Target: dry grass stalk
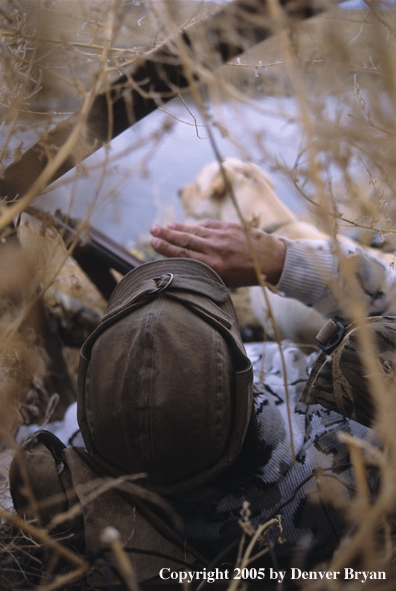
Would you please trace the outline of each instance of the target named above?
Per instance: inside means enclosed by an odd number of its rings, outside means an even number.
[[[108,527],[103,531],[101,540],[103,544],[109,547],[113,554],[115,562],[119,570],[123,580],[128,590],[129,591],[138,591],[139,589],[135,571],[134,570],[132,564],[123,548],[119,532],[114,527]]]

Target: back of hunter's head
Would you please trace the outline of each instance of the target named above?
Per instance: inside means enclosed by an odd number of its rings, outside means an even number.
[[[241,448],[251,413],[252,395],[252,370],[240,338],[236,315],[227,290],[218,275],[204,264],[187,259],[172,259],[145,264],[131,272],[122,280],[112,295],[101,325],[85,343],[81,353],[79,377],[79,421],[88,451],[94,457],[122,473],[147,473],[147,486],[159,492],[170,493],[186,490],[210,481],[233,463]]]

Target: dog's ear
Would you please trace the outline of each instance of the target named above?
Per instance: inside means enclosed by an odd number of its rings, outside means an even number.
[[[197,187],[195,183],[191,183],[193,184],[186,185],[178,191],[178,195],[187,214],[187,215],[191,215],[193,211],[193,205],[196,201],[198,190],[197,192]]]
[[[229,194],[228,188],[225,182],[222,172],[219,167],[218,171],[211,181],[209,186],[205,193],[204,198],[220,201],[226,198]],[[228,166],[223,166],[228,179],[229,184],[233,186],[235,182],[237,172],[234,171],[232,167]]]
[[[227,195],[227,191],[223,176],[220,170],[216,176],[215,176],[210,185],[209,190],[210,191],[209,198],[216,200],[221,200]]]

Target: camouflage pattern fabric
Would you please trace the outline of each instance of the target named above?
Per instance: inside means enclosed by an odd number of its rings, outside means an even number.
[[[345,335],[338,347],[328,356],[322,351],[314,363],[310,376],[299,400],[306,404],[320,404],[328,409],[333,410],[362,424],[368,426],[372,425],[376,415],[376,406],[382,402],[377,397],[383,396],[382,403],[387,405],[389,412],[393,405],[394,396],[396,357],[396,317],[375,317],[366,320],[362,328],[354,324],[349,326]],[[362,352],[362,341],[363,337],[371,346],[376,371],[372,372],[366,367]],[[379,391],[380,383],[383,387],[382,392]]]
[[[238,521],[243,502],[248,500],[252,514],[251,520],[255,527],[281,514],[286,542],[277,549],[280,556],[287,557],[299,550],[308,552],[314,550],[315,559],[320,559],[331,554],[345,531],[346,525],[340,512],[321,502],[318,492],[329,483],[337,485],[340,492],[348,499],[353,494],[354,478],[346,448],[339,443],[338,432],[342,431],[375,444],[375,437],[371,430],[319,405],[308,406],[298,401],[317,353],[306,355],[291,342],[282,341],[282,355],[277,343],[246,344],[247,353],[253,363],[255,380],[254,390],[256,415],[252,420],[240,458],[226,476],[205,487],[173,498],[173,503],[184,519],[186,536],[190,543],[218,552],[242,534]],[[375,488],[376,478],[372,473],[370,484]]]
[[[333,369],[327,366],[320,382],[322,398],[326,389],[330,409],[316,403],[308,406],[299,400],[314,363],[315,371],[323,366],[324,354],[315,362],[318,353],[306,355],[292,342],[282,342],[283,360],[277,343],[246,345],[247,353],[254,364],[256,417],[252,420],[239,460],[226,477],[201,489],[179,496],[174,503],[185,520],[187,536],[191,542],[218,551],[242,533],[238,523],[240,508],[245,500],[249,501],[253,524],[257,526],[278,514],[282,515],[286,543],[279,548],[279,554],[289,556],[298,549],[315,548],[316,558],[330,554],[346,530],[341,513],[321,502],[318,493],[325,486],[334,483],[347,498],[354,494],[354,478],[346,448],[339,442],[338,433],[343,431],[363,440],[376,444],[374,431],[336,412],[341,410],[347,415],[367,422],[371,411],[369,394],[361,396],[359,406],[354,395],[347,397],[341,392],[342,403],[337,405],[330,395],[332,389],[326,382],[333,384]],[[357,300],[365,305],[365,316],[386,316],[396,314],[396,273],[394,268],[356,246],[323,241],[285,240],[287,247],[285,266],[278,287],[279,292],[314,307],[328,317],[349,324],[348,313],[352,312]],[[343,382],[346,392],[349,381],[360,389],[365,378],[355,354],[355,334],[350,335],[352,366],[348,372],[343,361],[337,361],[347,379]],[[376,319],[371,326],[380,341],[385,342],[385,336]],[[374,471],[369,472],[372,491],[378,484]],[[383,368],[391,368],[387,355],[382,360]],[[318,402],[312,396],[309,402]],[[293,462],[292,443],[295,457]]]
[[[345,243],[333,244],[327,241],[297,240],[291,241],[284,239],[287,246],[284,270],[277,286],[279,292],[296,299],[307,305],[312,306],[327,317],[340,321],[346,325],[350,323],[358,301],[364,317],[391,316],[396,313],[396,273],[395,268],[372,254],[364,251],[356,245]]]

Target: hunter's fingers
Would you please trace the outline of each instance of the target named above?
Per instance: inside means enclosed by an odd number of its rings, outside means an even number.
[[[163,241],[176,248],[176,250],[170,248],[170,252],[178,252],[177,249],[181,249],[183,253],[187,250],[199,253],[205,253],[207,250],[207,243],[205,233],[206,232],[198,227],[195,227],[177,225],[185,229],[172,229],[171,224],[167,227],[163,227],[154,225],[149,229],[154,238],[150,241],[153,248],[162,254],[164,254],[163,250],[158,250],[165,248]],[[166,254],[166,256],[186,256],[183,254],[174,254],[172,255]]]
[[[207,236],[209,232],[206,232],[206,229],[223,230],[227,226],[233,225],[230,223],[221,221],[211,220],[206,220],[208,221],[201,222],[195,225],[190,225],[177,222],[172,222],[167,225],[167,228],[183,232],[185,232],[201,236]]]
[[[205,240],[192,234],[185,232],[172,230],[167,228],[153,226],[150,230],[153,236],[150,242],[155,251],[166,257],[173,258],[177,257],[192,258],[206,263],[205,248]]]
[[[168,258],[174,258],[178,257],[185,258],[193,258],[200,261],[204,262],[205,255],[188,249],[176,246],[158,238],[153,238],[151,241],[151,246],[160,254]]]

